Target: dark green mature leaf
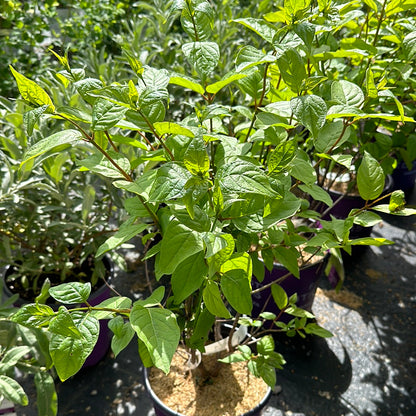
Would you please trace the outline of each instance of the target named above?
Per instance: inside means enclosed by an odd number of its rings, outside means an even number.
[[[70,130],[72,129],[60,131],[37,142],[26,151],[24,155],[23,159],[21,163],[22,165],[30,160],[64,144],[73,145],[78,143],[82,141],[83,136],[81,132],[77,130]]]
[[[314,184],[316,180],[316,173],[313,167],[310,162],[307,154],[303,151],[299,149],[295,158],[291,164],[291,174],[292,176],[308,185]]]
[[[385,182],[385,175],[383,170],[378,161],[371,156],[368,152],[365,152],[361,163],[358,169],[357,174],[357,184],[360,195],[364,200],[373,200],[380,196],[384,188]]]
[[[164,234],[159,255],[159,267],[160,273],[169,275],[172,274],[180,263],[192,255],[198,252],[203,251],[204,247],[201,234],[188,228],[176,220],[172,220],[169,224]]]
[[[231,269],[222,275],[221,280],[221,289],[226,299],[235,310],[240,313],[250,315],[252,308],[251,287],[250,283],[251,275],[247,276],[246,270],[240,269]]]
[[[36,405],[37,403],[38,414],[45,416],[56,416],[58,409],[58,403],[57,394],[55,388],[55,383],[53,377],[47,372],[37,372],[34,378],[37,394],[37,398]]]
[[[298,262],[299,252],[293,247],[285,248],[287,247],[278,246],[273,249],[273,253],[277,261],[290,271],[295,277],[300,278]]]
[[[303,21],[305,22],[297,22],[294,26],[294,32],[301,38],[308,50],[311,50],[312,46],[312,44],[315,34],[315,26],[307,21]]]
[[[315,184],[307,185],[302,184],[298,186],[302,191],[307,193],[312,196],[314,200],[323,202],[330,207],[334,204],[333,203],[332,199],[328,193],[321,187]]]
[[[325,101],[321,97],[314,95],[303,95],[305,96],[296,97],[291,100],[291,107],[294,114],[300,123],[304,125],[311,133],[312,137],[317,137],[319,130],[324,126],[327,112],[327,107]]]
[[[103,98],[117,105],[129,108],[131,107],[131,102],[129,92],[129,87],[126,85],[111,85],[106,87],[95,90],[91,90],[86,93],[87,97],[99,98]]]
[[[215,316],[220,317],[227,319],[231,317],[231,315],[227,308],[226,308],[222,299],[220,291],[217,284],[211,280],[209,280],[206,285],[203,291],[203,299],[206,306],[208,310],[211,314]]]
[[[257,166],[245,160],[236,160],[222,166],[219,170],[217,176],[221,188],[223,193],[239,194],[244,193],[253,193],[273,197],[277,195],[272,189],[266,174]]]
[[[340,120],[335,121],[327,123],[320,129],[315,139],[315,147],[318,152],[322,153],[326,153],[333,148],[335,149],[341,145],[348,140],[351,131],[350,127],[344,129],[344,123]]]
[[[190,256],[178,265],[173,273],[171,280],[173,294],[176,304],[179,304],[200,287],[205,277],[208,273],[208,269],[204,257],[204,252],[201,251]]]
[[[91,291],[91,283],[72,282],[68,282],[57,286],[51,287],[49,290],[50,295],[59,302],[66,304],[72,304],[81,303],[87,301],[90,295]]]
[[[29,402],[28,398],[24,391],[22,387],[18,382],[11,378],[5,375],[0,375],[0,396],[4,396],[5,398],[9,400],[13,403],[19,404],[23,406],[27,406]]]
[[[186,58],[189,62],[195,69],[199,76],[203,79],[207,78],[217,66],[219,61],[220,55],[218,44],[211,42],[193,42],[191,43],[187,43],[182,46],[182,50]]]
[[[99,331],[99,324],[98,320],[90,316],[81,313],[78,315],[72,312],[76,326],[82,335],[80,338],[64,337],[58,334],[52,334],[49,347],[51,356],[60,380],[64,381],[79,371],[87,358],[91,353],[98,339]]]
[[[295,140],[290,140],[282,143],[277,146],[270,155],[268,162],[268,166],[269,174],[275,173],[279,173],[283,171],[295,156],[297,147]]]
[[[294,48],[289,48],[282,53],[278,58],[277,62],[281,76],[290,89],[297,94],[300,94],[303,82],[307,78],[307,74],[303,60],[299,53]]]
[[[139,339],[145,346],[149,354],[154,365],[166,373],[169,372],[171,360],[178,346],[180,335],[180,329],[177,323],[175,315],[170,310],[159,308],[146,308],[138,304],[134,304],[130,316],[130,323],[137,335]]]
[[[185,193],[185,186],[188,180],[191,176],[191,173],[180,164],[173,162],[169,162],[160,167],[157,171],[157,175],[149,194],[149,202],[168,201],[173,199],[182,197]]]
[[[128,109],[113,103],[105,99],[100,98],[95,101],[93,108],[92,118],[92,122],[91,126],[94,131],[104,131],[109,129],[114,126],[123,118],[125,114]]]

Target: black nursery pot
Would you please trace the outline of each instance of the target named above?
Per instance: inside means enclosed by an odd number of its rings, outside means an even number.
[[[311,312],[312,307],[319,280],[323,273],[326,262],[328,257],[326,256],[322,261],[314,263],[308,267],[301,270],[299,279],[291,274],[282,281],[280,285],[285,291],[288,297],[296,293],[298,297],[296,305],[301,308]],[[271,295],[271,289],[269,288],[252,295],[253,306],[252,313],[252,317],[257,317],[262,311],[271,312],[277,315],[281,312],[274,301]],[[265,267],[265,275],[261,284],[253,275],[252,284],[253,290],[273,282],[289,273],[287,269],[280,264],[275,263],[271,272]],[[295,317],[284,312],[278,320],[287,323]]]
[[[99,322],[100,328],[98,340],[93,350],[84,363],[83,368],[94,366],[97,364],[106,356],[111,344],[111,332],[108,326],[107,320],[100,320]],[[104,257],[103,260],[104,265],[108,273],[107,284],[103,284],[96,290],[92,292],[88,300],[88,301],[91,306],[95,306],[107,299],[111,298],[111,291],[109,284],[113,276],[113,267],[109,257]],[[7,268],[3,276],[3,298],[10,298],[13,294],[7,286],[6,279],[13,271],[11,268]],[[31,302],[19,297],[14,304],[15,307],[20,307]],[[55,310],[60,306],[55,303],[51,303],[47,302],[48,306]]]
[[[150,384],[148,376],[148,370],[144,367],[144,376],[145,386],[147,391],[151,398],[155,412],[155,416],[186,416],[181,413],[179,413],[171,409],[162,402],[157,396],[153,390]],[[263,412],[264,408],[267,404],[270,398],[272,391],[270,388],[268,388],[266,394],[258,405],[250,411],[238,416],[261,416]],[[215,397],[212,398],[215,400]]]
[[[416,176],[416,159],[413,163],[411,171],[409,170],[404,162],[399,163],[395,170],[393,171],[392,176],[394,183],[394,189],[398,190],[402,190],[406,193],[410,192],[414,188],[415,184]]]

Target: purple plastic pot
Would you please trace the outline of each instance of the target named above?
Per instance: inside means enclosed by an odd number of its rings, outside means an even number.
[[[144,377],[145,385],[146,389],[150,396],[152,401],[156,416],[186,416],[181,413],[179,413],[171,409],[162,402],[157,396],[153,390],[150,384],[148,377],[148,370],[144,367]],[[263,412],[264,408],[269,400],[272,392],[269,386],[265,395],[259,404],[254,408],[248,412],[237,416],[261,416]],[[212,399],[215,400],[215,398]]]
[[[296,293],[298,298],[296,305],[301,308],[311,312],[311,310],[319,280],[323,273],[327,258],[326,256],[323,260],[301,270],[299,279],[291,274],[279,284],[285,291],[288,297]],[[271,294],[270,288],[254,294],[252,297],[253,305],[252,316],[257,317],[262,311],[271,312],[277,315],[282,311],[277,306]],[[264,279],[261,283],[253,276],[252,283],[252,288],[257,289],[274,281],[288,274],[288,270],[280,264],[275,263],[271,272],[266,267]],[[284,313],[280,316],[279,321],[287,323],[295,317],[291,315]]]
[[[83,368],[94,366],[106,356],[111,344],[111,332],[108,326],[107,320],[99,320],[100,328],[99,336],[96,344],[92,352],[83,364]],[[107,284],[103,284],[102,286],[92,293],[88,301],[91,306],[95,306],[107,299],[111,297],[111,289]],[[103,262],[109,273],[109,277],[107,279],[107,283],[110,282],[113,275],[113,267],[108,257],[104,257]],[[7,298],[11,297],[13,294],[6,285],[5,279],[10,272],[7,268],[4,275],[3,296]],[[15,307],[20,307],[30,302],[19,297],[14,304]],[[60,306],[57,304],[47,304],[55,310]]]
[[[394,189],[399,189],[405,192],[409,192],[413,189],[415,185],[416,175],[416,159],[413,163],[413,167],[410,171],[404,162],[399,163],[395,170],[393,171],[392,176],[394,183]]]

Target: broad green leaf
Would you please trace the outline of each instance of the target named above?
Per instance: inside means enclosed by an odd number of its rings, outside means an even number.
[[[276,33],[276,29],[269,23],[262,19],[258,19],[249,17],[251,18],[241,18],[232,20],[232,22],[239,23],[253,31],[257,34],[263,39],[267,41],[268,43],[273,44],[273,40]]]
[[[103,308],[107,309],[128,310],[131,308],[132,302],[131,298],[123,297],[111,297],[94,306],[95,309]],[[108,319],[112,319],[115,313],[110,311],[104,310],[92,310],[89,314],[99,320]]]
[[[402,104],[399,100],[393,93],[391,90],[383,90],[378,93],[378,96],[390,97],[391,98],[395,101],[396,105],[402,119],[401,121],[404,122],[405,120],[404,109]]]
[[[202,79],[206,79],[212,72],[218,64],[220,56],[219,48],[217,43],[211,42],[194,42],[190,43],[187,43],[182,46],[182,50],[186,58],[190,64],[194,67],[196,71]]]
[[[364,211],[354,216],[354,223],[364,227],[369,227],[373,226],[377,224],[382,220],[380,216],[377,214],[373,212],[369,211]]]
[[[296,157],[293,160],[291,164],[291,172],[290,170],[292,176],[308,185],[314,184],[316,180],[316,173],[311,163],[307,154],[303,150],[298,150]]]
[[[34,327],[41,327],[47,325],[55,314],[52,308],[46,305],[40,304],[27,304],[20,307],[18,311],[10,317],[12,321],[25,326]]]
[[[227,300],[236,311],[242,314],[250,315],[252,309],[251,286],[250,284],[251,276],[247,276],[246,271],[241,269],[233,269],[224,273],[221,278],[221,290]]]
[[[102,88],[94,90],[90,90],[85,94],[89,97],[96,98],[103,98],[117,105],[125,107],[129,109],[131,108],[131,105],[128,85],[112,85]]]
[[[319,131],[315,139],[315,147],[318,152],[323,153],[328,153],[331,149],[335,149],[340,146],[348,140],[351,131],[350,127],[345,128],[344,123],[340,120],[332,122],[326,123]]]
[[[385,175],[383,170],[378,161],[371,156],[368,152],[365,152],[361,163],[358,169],[357,174],[357,184],[360,195],[364,200],[373,200],[379,197],[384,189],[385,181]]]
[[[197,81],[179,74],[175,74],[170,77],[170,83],[173,84],[178,85],[191,90],[200,94],[200,95],[204,95],[205,90],[204,89]]]
[[[315,323],[308,323],[305,327],[304,329],[306,334],[313,334],[324,338],[328,338],[334,336],[331,332],[327,330]]]
[[[85,302],[87,301],[90,295],[91,291],[91,283],[72,282],[68,282],[57,286],[51,287],[49,290],[50,295],[59,302],[66,304],[73,304]]]
[[[292,160],[295,156],[297,147],[295,140],[290,140],[279,144],[271,153],[268,162],[268,168],[269,174],[274,173],[279,173],[286,169],[287,166]]]
[[[377,54],[377,48],[370,44],[359,38],[343,38],[340,42],[341,49],[354,50],[360,50],[368,52],[371,56]]]
[[[196,136],[190,143],[184,155],[184,164],[188,171],[195,175],[203,175],[207,173],[209,169],[210,165],[210,160],[206,148],[205,143],[203,139]]]
[[[37,372],[34,377],[35,384],[37,393],[37,399],[36,403],[39,415],[46,416],[56,416],[58,411],[58,401],[57,394],[55,388],[55,382],[52,376],[47,372]]]
[[[298,22],[294,24],[294,31],[302,40],[309,51],[311,50],[313,41],[315,34],[315,26],[309,22],[305,21],[306,22]]]
[[[116,358],[120,352],[127,347],[130,342],[134,336],[135,332],[131,326],[130,322],[124,320],[121,316],[117,316],[109,321],[108,325],[110,329],[114,335],[111,342],[111,348]]]
[[[18,382],[11,378],[5,375],[0,375],[0,396],[4,396],[5,398],[9,400],[13,403],[19,404],[23,406],[27,406],[29,402],[28,398],[24,391],[22,387]]]
[[[159,255],[159,269],[161,273],[169,275],[173,273],[178,265],[183,261],[192,255],[198,252],[203,251],[204,247],[202,237],[201,235],[185,226],[176,220],[172,220],[169,224],[164,234]]]
[[[93,108],[91,128],[95,131],[104,131],[109,129],[114,126],[123,118],[125,114],[128,109],[113,103],[105,99],[100,98],[95,101]]]
[[[94,102],[96,98],[88,95],[88,92],[98,90],[102,88],[103,86],[102,82],[100,80],[92,78],[85,78],[74,83],[74,87],[76,88],[78,92],[81,96],[88,104],[92,105]]]
[[[327,112],[327,107],[325,101],[321,97],[314,95],[306,95],[293,98],[290,103],[294,114],[300,123],[304,125],[311,133],[313,137],[317,137],[319,130],[324,126]]]
[[[203,299],[206,306],[209,312],[213,315],[217,317],[223,317],[221,318],[230,319],[231,315],[227,308],[226,308],[222,299],[220,291],[217,284],[211,280],[209,280],[206,285],[203,291]]]
[[[251,258],[248,253],[235,253],[222,264],[220,269],[221,273],[226,273],[232,270],[240,270],[244,271],[247,279],[251,279],[252,273],[252,265]]]
[[[321,187],[315,184],[307,185],[302,184],[298,186],[302,191],[307,193],[312,196],[313,200],[321,201],[328,205],[329,207],[333,205],[333,203],[332,199],[328,193]]]
[[[135,301],[134,305],[148,308],[156,306],[160,306],[162,302],[165,295],[165,287],[163,286],[158,286],[151,294],[151,295],[146,298],[142,300],[142,299]]]
[[[81,142],[83,136],[81,132],[77,130],[63,130],[45,138],[37,142],[26,151],[22,160],[21,165],[29,161],[34,158],[54,149],[55,148],[64,144],[73,145]]]
[[[184,31],[194,40],[205,40],[209,38],[212,32],[215,16],[213,7],[206,1],[199,1],[195,2],[189,2],[189,7],[182,7],[181,20],[181,24]]]
[[[166,134],[178,135],[182,135],[188,137],[194,137],[194,133],[188,129],[173,122],[154,122],[153,126],[155,130],[158,134],[160,136],[162,136]]]
[[[309,6],[311,2],[310,0],[284,0],[284,7],[285,11],[288,15],[289,16],[297,17],[297,14],[302,11],[309,7]]]
[[[416,0],[393,0],[388,2],[385,11],[386,17],[388,17],[399,13],[406,10],[414,10],[416,7]]]
[[[209,85],[206,87],[206,91],[211,94],[217,94],[221,89],[235,81],[246,77],[247,75],[246,74],[238,73],[234,73],[230,72],[232,73],[227,74],[219,81]]]
[[[27,78],[23,75],[18,72],[11,66],[9,67],[17,83],[18,88],[21,95],[23,99],[32,104],[36,106],[47,106],[48,112],[52,113],[55,111],[55,107],[51,99],[44,89],[35,82]]]
[[[50,353],[58,375],[61,381],[64,381],[79,371],[87,358],[91,353],[98,339],[99,331],[99,324],[98,320],[90,316],[81,313],[73,319],[82,335],[82,337],[78,339],[63,336],[56,334],[52,334],[49,347]]]
[[[137,335],[139,339],[145,346],[149,354],[154,365],[163,371],[167,374],[169,372],[171,360],[178,346],[180,335],[180,330],[174,314],[170,310],[159,308],[145,308],[140,305],[135,304],[132,309],[130,316],[130,323]]]
[[[156,179],[155,179],[151,190],[149,194],[149,201],[153,202],[166,201],[173,199],[182,197],[185,193],[185,187],[186,183],[191,176],[187,169],[178,163],[170,162],[158,168]]]
[[[377,246],[390,245],[394,244],[394,242],[386,239],[384,238],[379,238],[365,237],[363,238],[359,238],[349,241],[349,244],[354,245],[370,245]]]
[[[227,193],[239,194],[244,193],[253,193],[273,197],[277,195],[272,189],[265,173],[258,167],[250,162],[243,160],[236,160],[227,164],[226,164],[219,169],[217,176],[222,192]]]
[[[190,256],[178,265],[173,273],[171,280],[172,290],[176,304],[179,304],[194,292],[201,287],[205,277],[208,273],[208,268],[204,259],[204,252],[202,251]]]
[[[393,192],[390,198],[389,204],[389,208],[390,212],[394,212],[402,210],[405,206],[406,203],[405,199],[405,195],[403,191],[399,190]]]
[[[77,339],[81,339],[82,335],[76,326],[69,311],[64,307],[60,307],[58,312],[54,318],[50,321],[49,328],[49,332],[54,333],[52,334],[57,334],[63,337],[67,337]]]
[[[300,278],[298,262],[299,252],[293,247],[285,248],[287,247],[278,246],[273,249],[273,253],[277,261],[290,271],[295,277]]]
[[[6,350],[0,361],[0,373],[4,374],[7,372],[17,364],[17,362],[31,351],[28,346],[15,346],[8,350]]]
[[[364,94],[359,86],[349,81],[343,80],[338,81],[334,81],[331,85],[331,96],[332,100],[341,105],[352,107],[360,108],[363,103],[365,98]]]
[[[301,56],[297,50],[291,48],[284,51],[284,53],[279,56],[277,62],[281,76],[282,76],[283,80],[294,93],[300,94],[303,82],[307,78],[307,74],[303,60]]]
[[[265,63],[270,63],[276,61],[276,56],[270,54],[266,54],[260,50],[250,45],[248,45],[241,48],[238,52],[236,59],[236,70],[239,71],[247,70],[248,68]]]
[[[372,70],[369,68],[366,72],[365,84],[368,98],[377,98],[378,94],[378,91],[374,81],[374,76]]]
[[[117,232],[112,236],[107,239],[102,245],[98,247],[96,254],[96,258],[100,257],[107,252],[116,248],[128,241],[145,230],[149,225],[145,223],[135,223],[134,218],[129,218],[126,222],[122,223]]]
[[[287,295],[285,291],[281,286],[277,284],[272,284],[271,289],[272,296],[277,306],[280,310],[283,310],[288,304],[288,299]]]
[[[117,167],[106,157],[100,153],[98,154],[93,154],[84,159],[77,161],[80,166],[82,166],[81,170],[90,170],[90,171],[101,175],[108,178],[122,178],[124,179],[131,169],[130,162],[127,158],[120,153],[111,150],[107,152],[113,161],[119,166]]]
[[[390,207],[389,204],[378,204],[380,205],[372,206],[371,209],[381,212],[401,216],[405,216],[416,215],[416,209],[412,208],[404,208],[400,210],[394,212],[390,211]]]
[[[260,99],[263,89],[263,76],[261,71],[256,68],[251,68],[245,72],[246,75],[247,76],[237,81],[238,86],[256,102]]]
[[[197,349],[201,351],[201,352],[205,352],[205,346],[208,340],[208,338],[215,322],[215,316],[211,314],[205,306],[206,305],[202,305],[196,317],[196,321],[193,326],[192,335],[186,340],[187,346],[193,349]]]
[[[416,53],[416,30],[414,30],[406,35],[403,39],[402,44],[402,48],[405,54],[407,59],[410,61],[415,57]]]

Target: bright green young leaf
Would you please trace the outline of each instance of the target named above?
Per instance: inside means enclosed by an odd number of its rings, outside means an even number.
[[[394,212],[402,210],[405,206],[406,203],[405,198],[404,192],[400,190],[398,190],[393,192],[390,198],[389,204],[389,208],[390,212]]]
[[[21,306],[16,313],[12,315],[10,319],[15,322],[21,325],[32,327],[41,327],[47,325],[55,314],[55,313],[51,307],[46,305],[40,304],[29,304]]]
[[[410,61],[416,56],[416,30],[414,30],[406,35],[403,39],[402,44],[402,48],[405,54],[407,59]]]
[[[415,10],[416,6],[416,0],[393,0],[388,2],[385,11],[386,17],[392,16],[397,14],[403,11],[410,10]]]
[[[263,19],[249,18],[241,18],[237,19],[234,19],[233,22],[242,24],[244,26],[253,31],[269,43],[272,44],[274,37],[276,33],[276,29],[270,24]]]
[[[18,88],[21,95],[23,99],[32,104],[36,106],[47,106],[48,112],[52,113],[56,110],[51,99],[47,93],[35,82],[27,78],[23,75],[18,72],[11,66],[9,67],[17,83]]]
[[[309,161],[308,155],[303,151],[299,149],[296,156],[293,160],[291,164],[291,175],[297,179],[308,185],[313,185],[316,181],[316,173],[314,169]]]
[[[329,331],[323,328],[317,324],[315,323],[308,323],[305,327],[305,333],[309,334],[313,334],[324,338],[328,338],[333,336],[333,334]]]
[[[31,136],[33,132],[33,130],[36,124],[39,120],[42,114],[44,114],[48,108],[48,106],[47,105],[43,105],[32,110],[28,111],[23,114],[23,120],[26,131],[29,136]]]
[[[273,174],[282,172],[292,160],[295,156],[297,147],[295,140],[290,140],[279,144],[271,153],[268,162],[268,168],[269,174]]]
[[[208,273],[208,268],[204,259],[204,252],[202,251],[190,256],[178,265],[173,273],[171,280],[172,290],[176,304],[180,304],[182,302],[195,291],[200,288],[205,277]]]
[[[377,48],[370,44],[365,42],[363,39],[357,38],[344,38],[340,40],[340,45],[342,49],[353,50],[360,50],[365,51],[372,55],[378,54],[377,53]]]
[[[160,137],[166,134],[179,135],[181,135],[192,138],[194,137],[194,133],[188,129],[175,123],[171,122],[157,122],[152,125]]]
[[[179,74],[175,74],[170,77],[170,83],[173,84],[187,88],[202,95],[204,95],[205,90],[204,89],[197,81],[183,75]]]
[[[221,290],[227,300],[234,309],[241,314],[250,315],[252,309],[251,286],[250,282],[251,276],[247,276],[247,271],[240,269],[232,269],[223,274],[221,278]]]
[[[55,148],[64,144],[73,145],[81,142],[83,137],[81,132],[77,130],[63,130],[45,138],[37,142],[26,151],[22,160],[21,165],[29,161],[34,158],[54,149]]]
[[[295,277],[300,278],[298,262],[299,252],[293,247],[288,248],[280,246],[276,246],[278,247],[273,248],[273,253],[277,261],[289,270]]]
[[[182,9],[181,18],[181,24],[183,29],[193,41],[200,40],[205,40],[209,38],[212,32],[214,21],[214,9],[208,1],[201,0],[203,1],[192,2],[188,2],[188,6],[178,6]]]
[[[196,136],[190,143],[184,155],[184,164],[188,171],[195,175],[204,175],[208,172],[210,165],[210,160],[206,148],[205,143],[203,139]]]
[[[85,302],[87,301],[90,295],[91,291],[91,283],[72,282],[68,282],[57,286],[51,287],[49,290],[50,295],[59,302],[66,304],[73,304]]]
[[[23,406],[27,406],[29,402],[28,398],[24,391],[22,387],[18,382],[11,378],[5,375],[0,375],[0,396],[4,396],[5,398],[9,400],[13,403],[19,404]]]
[[[238,73],[234,73],[230,72],[232,73],[227,74],[219,81],[209,85],[206,87],[206,91],[211,94],[217,94],[221,89],[235,81],[246,77],[247,75],[246,74]]]
[[[208,310],[212,315],[223,318],[228,319],[232,316],[231,315],[227,308],[226,308],[222,299],[220,291],[218,287],[217,283],[213,282],[214,281],[209,280],[206,286],[203,291],[203,299],[206,306]]]
[[[29,353],[30,353],[31,349],[27,346],[15,346],[8,350],[6,350],[0,361],[0,373],[4,374],[7,372],[17,364],[19,360]]]
[[[372,70],[369,68],[366,72],[365,84],[367,95],[370,98],[377,98],[378,94],[378,91],[374,81],[374,76]]]
[[[296,97],[291,100],[291,107],[294,114],[300,123],[304,125],[311,133],[313,137],[317,137],[319,130],[324,126],[327,112],[327,107],[325,101],[321,97],[314,95],[303,95],[305,96]]]
[[[118,310],[122,309],[129,310],[132,304],[132,299],[125,297],[112,297],[107,299],[95,306],[95,308],[118,309]],[[113,319],[114,313],[109,311],[103,310],[92,310],[89,314],[99,320],[108,319]]]
[[[385,175],[383,170],[378,161],[371,156],[368,152],[365,152],[361,163],[358,169],[357,174],[357,184],[360,195],[364,200],[373,200],[379,197],[384,189],[385,181]]]
[[[321,187],[315,184],[307,185],[302,184],[298,186],[302,191],[308,193],[315,200],[324,202],[325,204],[329,206],[329,207],[333,205],[333,203],[332,199],[328,193]]]
[[[182,46],[182,50],[186,58],[190,64],[194,67],[196,71],[202,79],[206,79],[212,72],[218,64],[220,56],[219,48],[217,43],[211,42],[194,42],[190,43],[187,43]]]
[[[239,71],[247,70],[248,68],[265,63],[270,63],[276,61],[276,56],[270,54],[266,54],[260,50],[250,45],[248,45],[241,48],[238,52],[236,59],[236,70]]]
[[[332,100],[341,105],[352,107],[360,108],[363,103],[365,98],[364,94],[359,86],[349,81],[343,80],[338,81],[334,81],[331,85],[331,96]]]
[[[161,249],[159,255],[159,269],[162,274],[171,275],[180,263],[192,255],[201,251],[203,251],[204,247],[202,237],[200,234],[183,225],[178,220],[172,220],[169,224],[162,240]]]
[[[78,339],[82,338],[82,335],[75,324],[70,313],[66,308],[62,306],[59,310],[55,317],[50,321],[49,330],[52,334],[56,334],[65,337],[71,338]]]
[[[105,99],[99,98],[94,103],[92,115],[92,121],[91,128],[95,131],[104,131],[109,129],[114,126],[123,118],[125,114],[128,109],[113,103]]]
[[[135,332],[128,321],[124,321],[124,320],[121,316],[117,316],[109,321],[108,325],[110,329],[114,335],[111,342],[111,348],[116,358],[121,351],[125,349],[130,342],[134,336]]]
[[[143,343],[147,350],[155,367],[159,368],[167,374],[169,372],[171,360],[178,346],[180,335],[180,330],[174,314],[170,310],[159,308],[144,308],[143,306],[135,304],[132,309],[130,316],[130,323],[137,335],[139,339]]]
[[[272,296],[277,306],[280,310],[283,310],[288,304],[288,299],[287,295],[285,291],[281,286],[277,284],[272,284],[271,289]]]
[[[97,258],[101,256],[107,252],[116,248],[128,241],[145,230],[149,225],[145,223],[135,223],[134,218],[129,218],[126,222],[122,223],[117,232],[106,240],[102,245],[98,247],[96,254]]]

